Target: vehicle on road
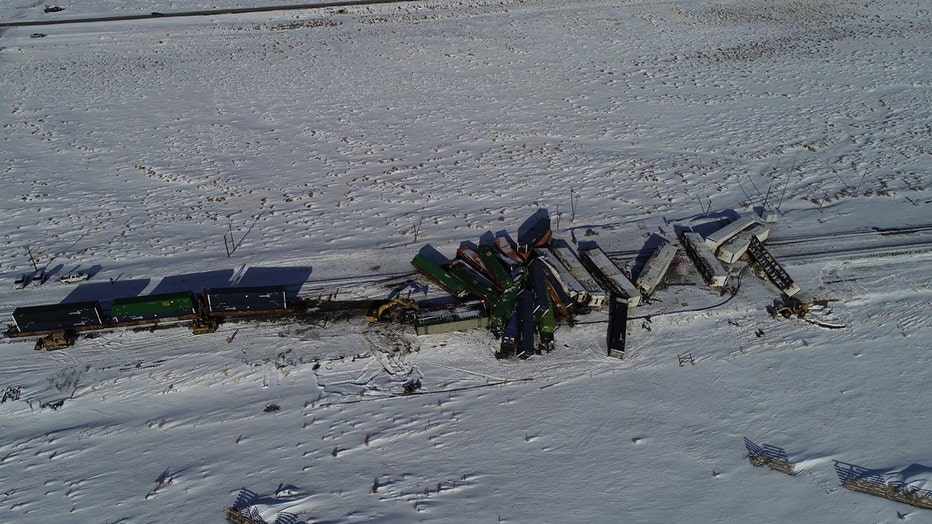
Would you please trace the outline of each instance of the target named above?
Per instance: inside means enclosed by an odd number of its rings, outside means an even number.
[[[57,279],[60,283],[70,284],[88,280],[89,276],[85,273],[79,272],[61,276]]]
[[[55,5],[50,5],[52,6],[47,6],[44,8],[44,12],[47,13],[51,13],[63,11],[64,9],[63,7]]]
[[[28,281],[28,276],[25,274],[21,274],[16,277],[14,284],[14,289],[22,289],[27,285]]]

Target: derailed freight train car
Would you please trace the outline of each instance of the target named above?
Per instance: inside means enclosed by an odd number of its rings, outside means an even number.
[[[195,298],[193,293],[189,291],[169,293],[135,297],[117,298],[111,304],[111,311],[114,318],[117,322],[184,317],[195,314]]]
[[[542,317],[550,310],[550,301],[549,292],[546,285],[543,264],[541,261],[534,259],[529,264],[530,279],[528,288],[533,292],[533,312],[535,321],[539,322]]]
[[[473,270],[465,263],[461,260],[454,260],[449,267],[449,271],[452,276],[461,282],[466,289],[472,294],[491,304],[497,303],[501,298],[500,293],[495,290],[495,286],[486,278],[477,272]]]
[[[581,261],[595,278],[610,291],[627,298],[629,307],[639,306],[642,296],[637,288],[618,267],[615,263],[610,260],[600,248],[595,247],[579,251]]]
[[[535,336],[535,325],[533,313],[533,297],[530,291],[525,290],[519,293],[518,300],[517,309],[519,324],[519,334],[516,343],[516,353],[519,359],[526,359],[532,356],[536,353],[537,344]]]
[[[618,295],[612,294],[609,300],[609,320],[607,332],[607,352],[608,356],[620,359],[624,357],[625,349],[627,323],[628,303],[627,298]]]
[[[585,288],[571,275],[567,269],[549,250],[541,249],[535,249],[536,259],[544,264],[544,268],[549,281],[555,286],[559,288],[564,296],[559,298],[567,308],[572,304],[586,304],[588,299]]]
[[[483,245],[478,247],[478,254],[486,267],[490,275],[502,290],[507,289],[513,282],[513,278],[495,255],[491,247],[486,245]]]
[[[604,303],[607,297],[603,289],[597,284],[595,280],[582,264],[572,248],[563,240],[553,242],[549,249],[555,259],[559,261],[570,275],[585,289],[583,295],[584,301],[580,304],[592,308],[600,308]]]
[[[665,242],[656,249],[645,265],[637,279],[636,284],[644,296],[649,297],[660,283],[667,272],[676,253],[676,248],[668,242]]]
[[[213,314],[254,314],[286,310],[288,305],[285,287],[280,286],[266,286],[262,287],[244,287],[214,288],[206,290],[204,294],[209,311]]]
[[[770,230],[766,225],[759,224],[743,231],[720,246],[715,257],[724,262],[730,264],[734,263],[744,255],[750,244],[750,237],[755,237],[758,241],[763,242],[768,238]]]
[[[20,307],[15,309],[12,316],[16,330],[21,333],[30,332],[39,332],[66,329],[70,329],[103,325],[104,319],[99,301],[34,306]]]
[[[511,316],[505,325],[501,340],[500,348],[496,355],[497,358],[506,358],[514,355],[517,348],[517,340],[519,336],[519,318],[520,314],[515,307]]]
[[[426,311],[417,315],[415,321],[415,328],[417,335],[426,335],[443,333],[488,326],[488,315],[484,306],[481,302],[470,302],[454,309],[439,311]]]
[[[693,261],[700,274],[710,287],[723,287],[726,283],[729,274],[724,270],[719,261],[715,258],[698,233],[689,231],[685,231],[681,233],[681,243],[689,256]]]
[[[501,298],[492,309],[490,319],[490,325],[493,327],[499,327],[506,324],[513,314],[516,306],[518,293],[522,290],[527,273],[526,268],[520,268],[516,274],[515,278],[510,286],[503,291]]]
[[[791,297],[800,291],[799,287],[788,274],[782,266],[769,252],[757,238],[752,236],[750,242],[748,253],[754,262],[758,264],[774,285],[780,289],[787,297]]]
[[[739,217],[739,218],[711,233],[705,238],[704,242],[713,253],[717,251],[720,246],[739,233],[755,224],[755,220],[750,217]]]
[[[411,263],[420,273],[434,282],[451,294],[457,297],[464,297],[467,291],[463,284],[438,264],[420,252],[412,259]]]
[[[553,348],[554,342],[554,334],[556,330],[556,318],[554,308],[552,305],[552,299],[548,296],[548,301],[551,305],[546,312],[542,316],[538,323],[539,341],[539,350],[550,352]]]

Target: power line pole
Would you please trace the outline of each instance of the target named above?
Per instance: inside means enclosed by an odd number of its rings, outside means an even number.
[[[36,261],[33,255],[29,246],[26,246],[26,250],[35,271],[38,272],[38,269]]]

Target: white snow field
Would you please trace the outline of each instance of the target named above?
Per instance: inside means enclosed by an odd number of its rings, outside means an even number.
[[[625,360],[606,358],[606,311],[593,312],[557,329],[555,350],[524,361],[494,359],[499,340],[485,329],[416,338],[412,326],[342,318],[320,325],[254,321],[223,324],[217,333],[194,336],[186,327],[98,332],[59,352],[33,351],[34,338],[0,339],[0,391],[17,393],[0,404],[0,522],[222,522],[230,506],[270,523],[440,522],[829,523],[932,522],[932,511],[844,489],[835,470],[851,463],[913,487],[932,490],[932,195],[932,18],[926,1],[462,1],[446,0],[308,10],[35,26],[0,26],[0,280],[0,312],[7,320],[15,307],[240,283],[296,285],[308,297],[335,292],[354,298],[385,298],[392,290],[377,282],[411,272],[410,259],[427,243],[451,257],[460,243],[518,226],[539,207],[550,210],[555,237],[597,243],[630,271],[653,237],[764,207],[778,212],[767,245],[810,299],[829,301],[804,319],[772,318],[765,309],[780,297],[777,288],[736,263],[734,297],[709,290],[681,251],[668,281],[643,308],[631,309]],[[0,23],[211,9],[213,2],[89,1],[48,14],[37,1],[10,0],[0,7]],[[799,474],[792,476],[749,464],[745,441],[783,448]],[[26,248],[49,273],[45,285],[11,289],[16,276],[33,271]],[[81,270],[92,277],[69,287],[54,279]],[[418,395],[399,395],[409,376],[423,381]],[[257,0],[244,0],[225,7],[265,6]],[[227,257],[224,235],[236,246]]]

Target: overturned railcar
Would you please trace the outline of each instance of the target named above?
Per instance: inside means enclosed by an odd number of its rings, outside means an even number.
[[[573,249],[564,241],[553,242],[549,249],[554,256],[565,268],[567,272],[575,278],[584,289],[584,301],[583,305],[593,308],[600,308],[604,303],[607,297],[605,291],[599,286],[591,275],[582,264]]]
[[[502,290],[507,289],[513,283],[513,278],[503,266],[501,261],[496,257],[491,247],[486,245],[483,245],[478,247],[478,254],[489,274]]]
[[[512,317],[516,307],[518,293],[523,289],[524,283],[527,273],[526,268],[520,268],[510,286],[504,290],[499,301],[493,306],[490,317],[490,325],[494,327],[499,327],[506,324],[507,320]]]
[[[665,242],[657,248],[645,265],[637,279],[636,285],[644,295],[649,297],[660,283],[667,272],[676,253],[676,249],[672,244]]]
[[[607,332],[607,356],[622,359],[625,353],[626,331],[628,307],[628,302],[626,298],[618,295],[612,294],[609,300],[609,320]]]
[[[417,315],[415,321],[415,328],[417,335],[429,335],[483,327],[487,327],[489,318],[484,305],[480,302],[472,302],[450,310],[434,311],[426,311]]]
[[[788,274],[782,266],[769,252],[756,237],[751,237],[748,252],[753,261],[757,263],[774,285],[782,291],[787,297],[791,297],[800,291],[799,287]]]
[[[723,262],[730,264],[734,263],[742,257],[747,251],[750,244],[750,239],[752,236],[761,242],[765,241],[769,236],[770,228],[762,224],[759,224],[740,233],[721,245],[716,253],[716,257]]]
[[[740,217],[707,236],[704,241],[706,245],[713,253],[717,251],[720,246],[739,233],[753,226],[756,222],[752,217]]]
[[[458,297],[462,297],[466,295],[467,291],[463,284],[442,267],[423,254],[419,253],[412,259],[411,264],[423,275],[438,285],[452,295]]]
[[[511,316],[505,325],[501,339],[500,348],[496,355],[497,358],[506,358],[516,355],[517,341],[519,337],[519,313],[515,307]]]
[[[626,275],[608,257],[599,247],[580,250],[580,260],[597,280],[611,292],[624,297],[628,300],[629,307],[634,307],[640,305],[641,295],[639,291]]]
[[[529,264],[530,279],[528,287],[533,293],[533,312],[535,320],[539,321],[546,313],[550,311],[550,304],[549,293],[546,284],[543,266],[543,262],[536,260],[532,260]]]
[[[523,290],[518,297],[517,312],[519,316],[519,335],[517,339],[516,350],[517,357],[521,359],[526,359],[534,355],[537,350],[537,342],[535,336],[536,332],[533,311],[533,297],[531,291]]]
[[[710,287],[724,287],[727,281],[728,274],[706,245],[701,236],[697,232],[685,231],[680,236],[682,244],[686,252],[693,261],[700,274]]]
[[[450,274],[462,284],[469,293],[486,301],[491,304],[497,303],[501,299],[501,295],[490,281],[479,273],[469,267],[467,264],[460,260],[454,260],[449,267]]]

